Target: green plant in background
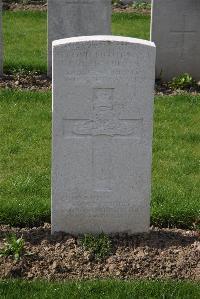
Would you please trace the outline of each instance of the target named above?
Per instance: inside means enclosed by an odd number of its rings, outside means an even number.
[[[195,87],[197,83],[196,82],[192,77],[190,74],[186,73],[185,73],[183,74],[182,74],[178,76],[173,78],[172,81],[169,82],[169,87],[175,90],[178,89],[187,89],[193,87]]]
[[[105,258],[111,254],[112,248],[112,244],[110,239],[109,236],[108,236],[103,233],[99,234],[100,235],[95,236],[91,234],[86,234],[81,238],[80,242],[84,250],[86,250],[93,254],[95,259],[98,260],[100,259],[101,260]]]
[[[0,257],[4,256],[9,257],[7,256],[12,256],[16,259],[14,260],[19,260],[24,250],[24,247],[25,243],[23,238],[22,237],[18,238],[17,239],[16,235],[12,234],[12,235],[6,237],[6,240],[4,244],[4,248],[1,250],[0,251]]]
[[[112,5],[119,5],[121,1],[119,0],[112,0]]]
[[[136,9],[151,9],[151,4],[150,4],[146,2],[141,2],[143,3],[136,3],[132,4],[132,7]]]

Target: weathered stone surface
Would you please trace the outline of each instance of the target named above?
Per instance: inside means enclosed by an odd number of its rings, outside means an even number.
[[[129,232],[127,233],[143,232],[149,229],[150,214],[149,210],[150,202],[151,169],[152,131],[152,117],[155,59],[155,45],[148,41],[122,37],[108,36],[93,36],[66,39],[53,42],[53,159],[52,182],[52,232],[63,231],[72,233]]]
[[[160,77],[165,80],[169,80],[173,77],[186,72],[191,74],[195,79],[200,80],[200,61],[199,57],[200,49],[200,0],[153,0],[152,21],[151,40],[155,42],[157,49],[156,76],[158,78]]]
[[[52,41],[64,38],[93,35],[107,34],[111,34],[111,0],[48,0],[48,75],[51,76],[52,70]]]
[[[0,0],[0,76],[2,76],[3,72],[3,48],[2,33],[2,0]]]

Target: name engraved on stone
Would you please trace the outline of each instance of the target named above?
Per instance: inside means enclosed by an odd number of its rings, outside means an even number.
[[[83,120],[71,119],[63,119],[64,138],[79,138],[88,136],[88,137],[92,138],[93,154],[92,160],[94,180],[94,191],[101,192],[112,191],[112,138],[133,138],[140,139],[142,135],[143,120],[142,118],[134,119],[120,119],[120,112],[119,105],[114,102],[114,88],[93,88],[92,107],[92,118]]]

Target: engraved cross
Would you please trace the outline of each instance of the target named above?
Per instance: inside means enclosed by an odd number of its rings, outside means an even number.
[[[93,91],[93,114],[91,119],[84,119],[79,120],[75,119],[63,119],[64,138],[85,137],[91,137],[93,147],[92,156],[94,187],[94,191],[101,192],[112,191],[112,138],[133,138],[140,139],[142,135],[143,123],[143,118],[133,119],[120,119],[120,109],[114,103],[113,94],[114,96],[114,89],[110,88],[95,88]]]

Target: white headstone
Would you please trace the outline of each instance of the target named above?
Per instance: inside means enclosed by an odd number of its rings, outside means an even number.
[[[52,192],[52,232],[61,231],[73,233],[99,233],[103,231],[107,233],[124,232],[132,233],[148,231],[150,218],[151,155],[152,149],[152,128],[154,76],[155,62],[155,45],[148,41],[116,36],[93,36],[64,39],[53,42],[53,149]]]
[[[2,0],[0,0],[0,76],[2,76],[3,72],[3,48],[2,33]]]
[[[107,34],[111,34],[111,0],[48,0],[48,75],[51,76],[52,70],[52,41],[65,38],[80,36]]]
[[[155,42],[157,48],[156,77],[165,80],[169,80],[173,77],[184,73],[188,73],[198,80],[200,79],[200,9],[200,0],[153,0],[152,17],[152,21],[151,40]]]

